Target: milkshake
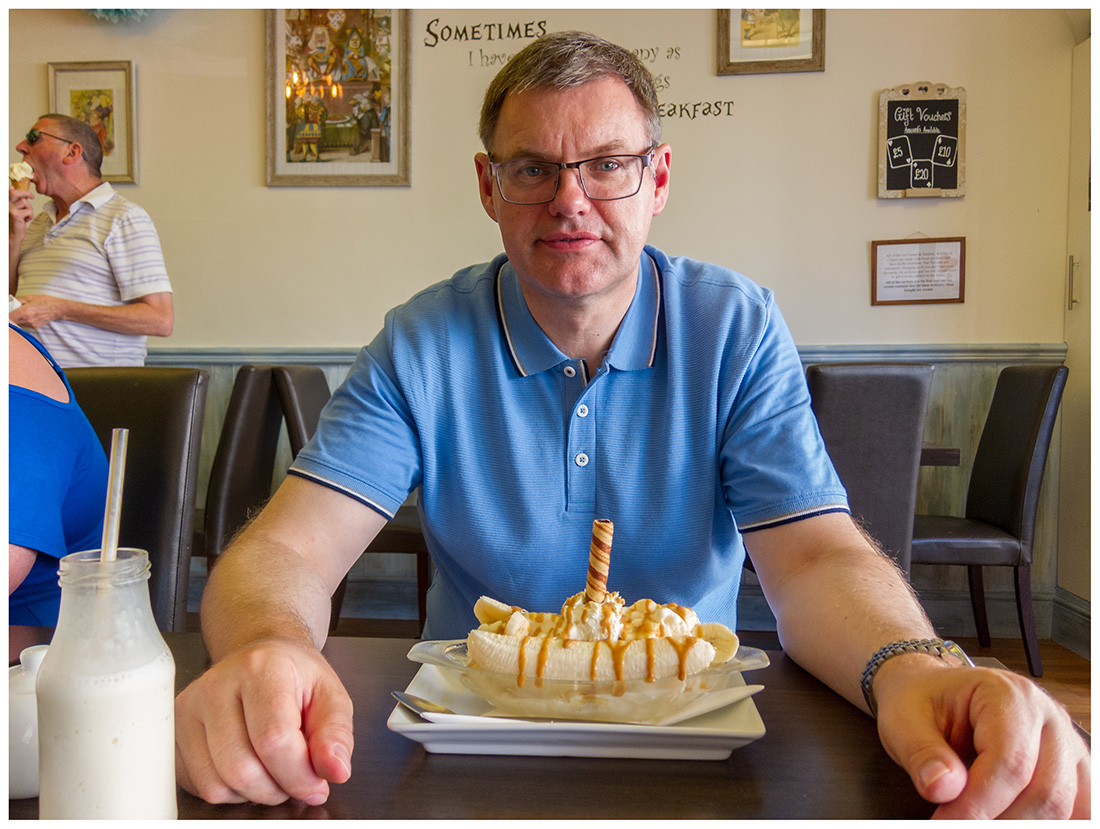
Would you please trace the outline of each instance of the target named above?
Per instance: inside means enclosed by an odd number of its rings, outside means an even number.
[[[176,799],[174,737],[174,662],[153,620],[148,594],[148,560],[144,551],[120,549],[116,562],[98,562],[98,551],[68,555],[61,562],[62,601],[57,630],[40,668],[36,684],[39,730],[40,819],[75,819],[176,818]]]

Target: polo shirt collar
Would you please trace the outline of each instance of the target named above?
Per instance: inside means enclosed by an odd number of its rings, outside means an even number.
[[[550,369],[569,359],[550,340],[535,321],[524,299],[519,277],[503,255],[497,262],[496,290],[497,306],[504,339],[515,367],[522,377]],[[658,326],[661,310],[661,296],[660,277],[656,262],[648,252],[642,252],[636,292],[605,359],[606,365],[619,370],[635,370],[652,367],[656,355]]]
[[[87,203],[92,209],[97,210],[109,201],[116,194],[109,182],[103,182],[78,199],[70,206],[69,215],[73,215],[81,203]],[[51,217],[56,222],[56,206],[52,201],[48,201],[43,208]]]

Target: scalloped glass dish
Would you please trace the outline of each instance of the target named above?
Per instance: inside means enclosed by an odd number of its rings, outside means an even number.
[[[630,723],[645,723],[660,720],[686,707],[707,694],[726,689],[741,672],[766,667],[770,661],[763,651],[741,645],[733,658],[723,664],[682,679],[671,677],[653,681],[639,680],[594,681],[582,680],[554,680],[525,677],[522,687],[517,681],[517,675],[490,672],[470,664],[465,640],[419,641],[408,653],[409,660],[442,668],[453,673],[464,687],[492,704],[500,713],[518,717]]]

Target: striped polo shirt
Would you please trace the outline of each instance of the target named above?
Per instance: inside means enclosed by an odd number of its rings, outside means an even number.
[[[97,305],[120,306],[152,293],[172,291],[156,230],[145,210],[116,193],[109,183],[103,183],[72,204],[69,214],[58,222],[52,201],[29,223],[21,250],[17,296],[46,295]],[[62,368],[91,365],[143,365],[146,354],[146,336],[117,333],[71,321],[54,321],[34,331]]]
[[[630,603],[642,597],[694,607],[701,619],[736,626],[736,601],[746,553],[742,533],[830,511],[847,511],[846,495],[821,441],[797,351],[770,292],[732,271],[645,248],[633,300],[599,368],[564,355],[543,332],[527,308],[519,278],[503,255],[427,289],[387,315],[383,330],[362,353],[324,411],[315,437],[297,456],[292,471],[391,515],[416,486],[425,537],[437,569],[429,594],[426,637],[459,639],[476,626],[472,605],[482,594],[535,611],[558,611],[566,598],[584,589],[592,521],[602,517],[615,522],[608,586]]]

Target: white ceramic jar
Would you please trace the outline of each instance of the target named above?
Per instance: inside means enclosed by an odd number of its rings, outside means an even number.
[[[9,799],[19,799],[37,797],[39,793],[38,768],[38,736],[35,683],[39,667],[48,647],[47,645],[35,645],[20,652],[20,664],[9,668]]]

